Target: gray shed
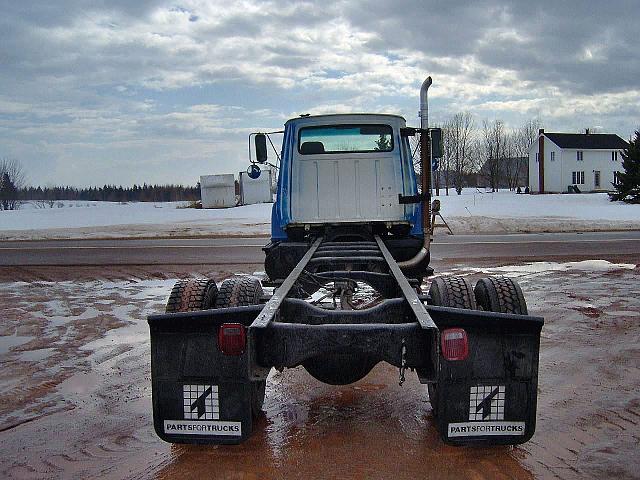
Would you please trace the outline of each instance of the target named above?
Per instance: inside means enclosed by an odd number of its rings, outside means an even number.
[[[247,205],[261,203],[269,203],[273,201],[271,190],[272,176],[272,172],[269,170],[263,170],[257,179],[253,179],[248,176],[247,172],[239,172],[240,203],[243,205]]]
[[[226,208],[236,206],[235,187],[235,178],[233,174],[223,174],[219,175],[210,175],[200,176],[201,199],[203,208]]]

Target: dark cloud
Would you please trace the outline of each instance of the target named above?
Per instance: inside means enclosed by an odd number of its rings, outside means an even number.
[[[540,82],[559,87],[565,92],[585,94],[593,91],[596,84],[600,91],[617,91],[639,88],[640,66],[637,60],[637,24],[640,19],[640,3],[636,0],[616,0],[605,2],[559,1],[555,0],[502,2],[491,0],[472,2],[463,1],[443,2],[416,0],[401,0],[394,2],[365,0],[349,2],[346,14],[352,24],[362,30],[376,32],[376,37],[367,44],[372,51],[403,49],[420,51],[429,57],[452,57],[469,55],[488,68],[508,69],[514,71],[522,80]]]
[[[134,1],[124,0],[61,0],[53,2],[46,2],[27,0],[18,2],[2,2],[2,14],[5,19],[13,22],[17,21],[21,23],[43,27],[66,26],[70,25],[79,17],[92,18],[97,13],[106,12],[126,18],[130,17],[139,18],[146,16],[152,10],[166,3],[160,0],[138,0]]]

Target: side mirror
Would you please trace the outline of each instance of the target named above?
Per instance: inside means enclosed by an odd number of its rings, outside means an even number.
[[[442,131],[441,128],[430,128],[429,132],[431,143],[431,154],[432,158],[439,158],[443,157]]]
[[[253,164],[249,166],[247,170],[247,174],[250,178],[254,180],[260,177],[261,173],[261,170],[257,165]]]
[[[255,141],[256,161],[259,163],[267,163],[267,154],[266,135],[261,133],[255,134]]]

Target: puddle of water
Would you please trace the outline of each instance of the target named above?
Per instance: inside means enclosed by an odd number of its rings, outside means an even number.
[[[88,307],[79,315],[75,315],[55,316],[45,316],[47,323],[47,327],[51,328],[55,328],[64,326],[68,323],[72,321],[83,320],[87,320],[94,319],[100,315],[100,311],[93,307]]]
[[[63,317],[67,316],[71,314],[68,302],[57,299],[52,299],[43,303],[44,307],[42,310],[49,317]]]
[[[19,361],[32,362],[38,362],[46,359],[56,352],[56,348],[44,348],[35,350],[25,351],[20,354],[18,358]]]
[[[100,382],[100,377],[93,373],[88,372],[86,373],[79,373],[74,375],[58,385],[58,390],[60,393],[75,394],[85,394],[89,392],[94,391]]]
[[[137,292],[133,294],[129,293],[130,288],[127,289],[127,297],[133,300],[154,300],[160,298],[167,298],[175,282],[174,278],[169,280],[148,280],[137,282],[133,286]],[[121,293],[122,287],[122,283],[118,287]]]
[[[100,300],[95,300],[94,302],[95,304],[106,305],[114,304],[115,300],[107,299],[104,299]]]
[[[30,336],[8,335],[6,336],[0,336],[0,356],[8,353],[14,348],[21,345],[27,343],[36,337]]]

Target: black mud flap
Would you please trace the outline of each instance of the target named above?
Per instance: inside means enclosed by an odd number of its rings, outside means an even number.
[[[539,341],[543,318],[529,316],[496,314],[482,312],[480,318],[466,317],[464,324],[455,325],[455,321],[437,322],[442,332],[447,328],[463,327],[468,335],[469,354],[466,360],[456,361],[441,360],[438,381],[435,385],[434,398],[437,427],[444,441],[449,444],[462,445],[520,444],[529,440],[535,432],[538,374]]]
[[[149,320],[151,335],[151,363],[153,414],[155,431],[160,438],[172,443],[238,444],[246,440],[252,433],[252,389],[248,374],[248,364],[249,348],[244,354],[236,356],[224,356],[217,347],[217,324],[203,319],[193,319],[189,321],[179,318],[175,321],[167,320],[172,316],[166,315],[154,320],[152,316]]]
[[[172,443],[237,444],[246,440],[252,432],[251,400],[251,384],[244,383],[221,382],[212,377],[192,378],[181,376],[176,378],[153,382],[153,406],[155,431],[162,440]]]

